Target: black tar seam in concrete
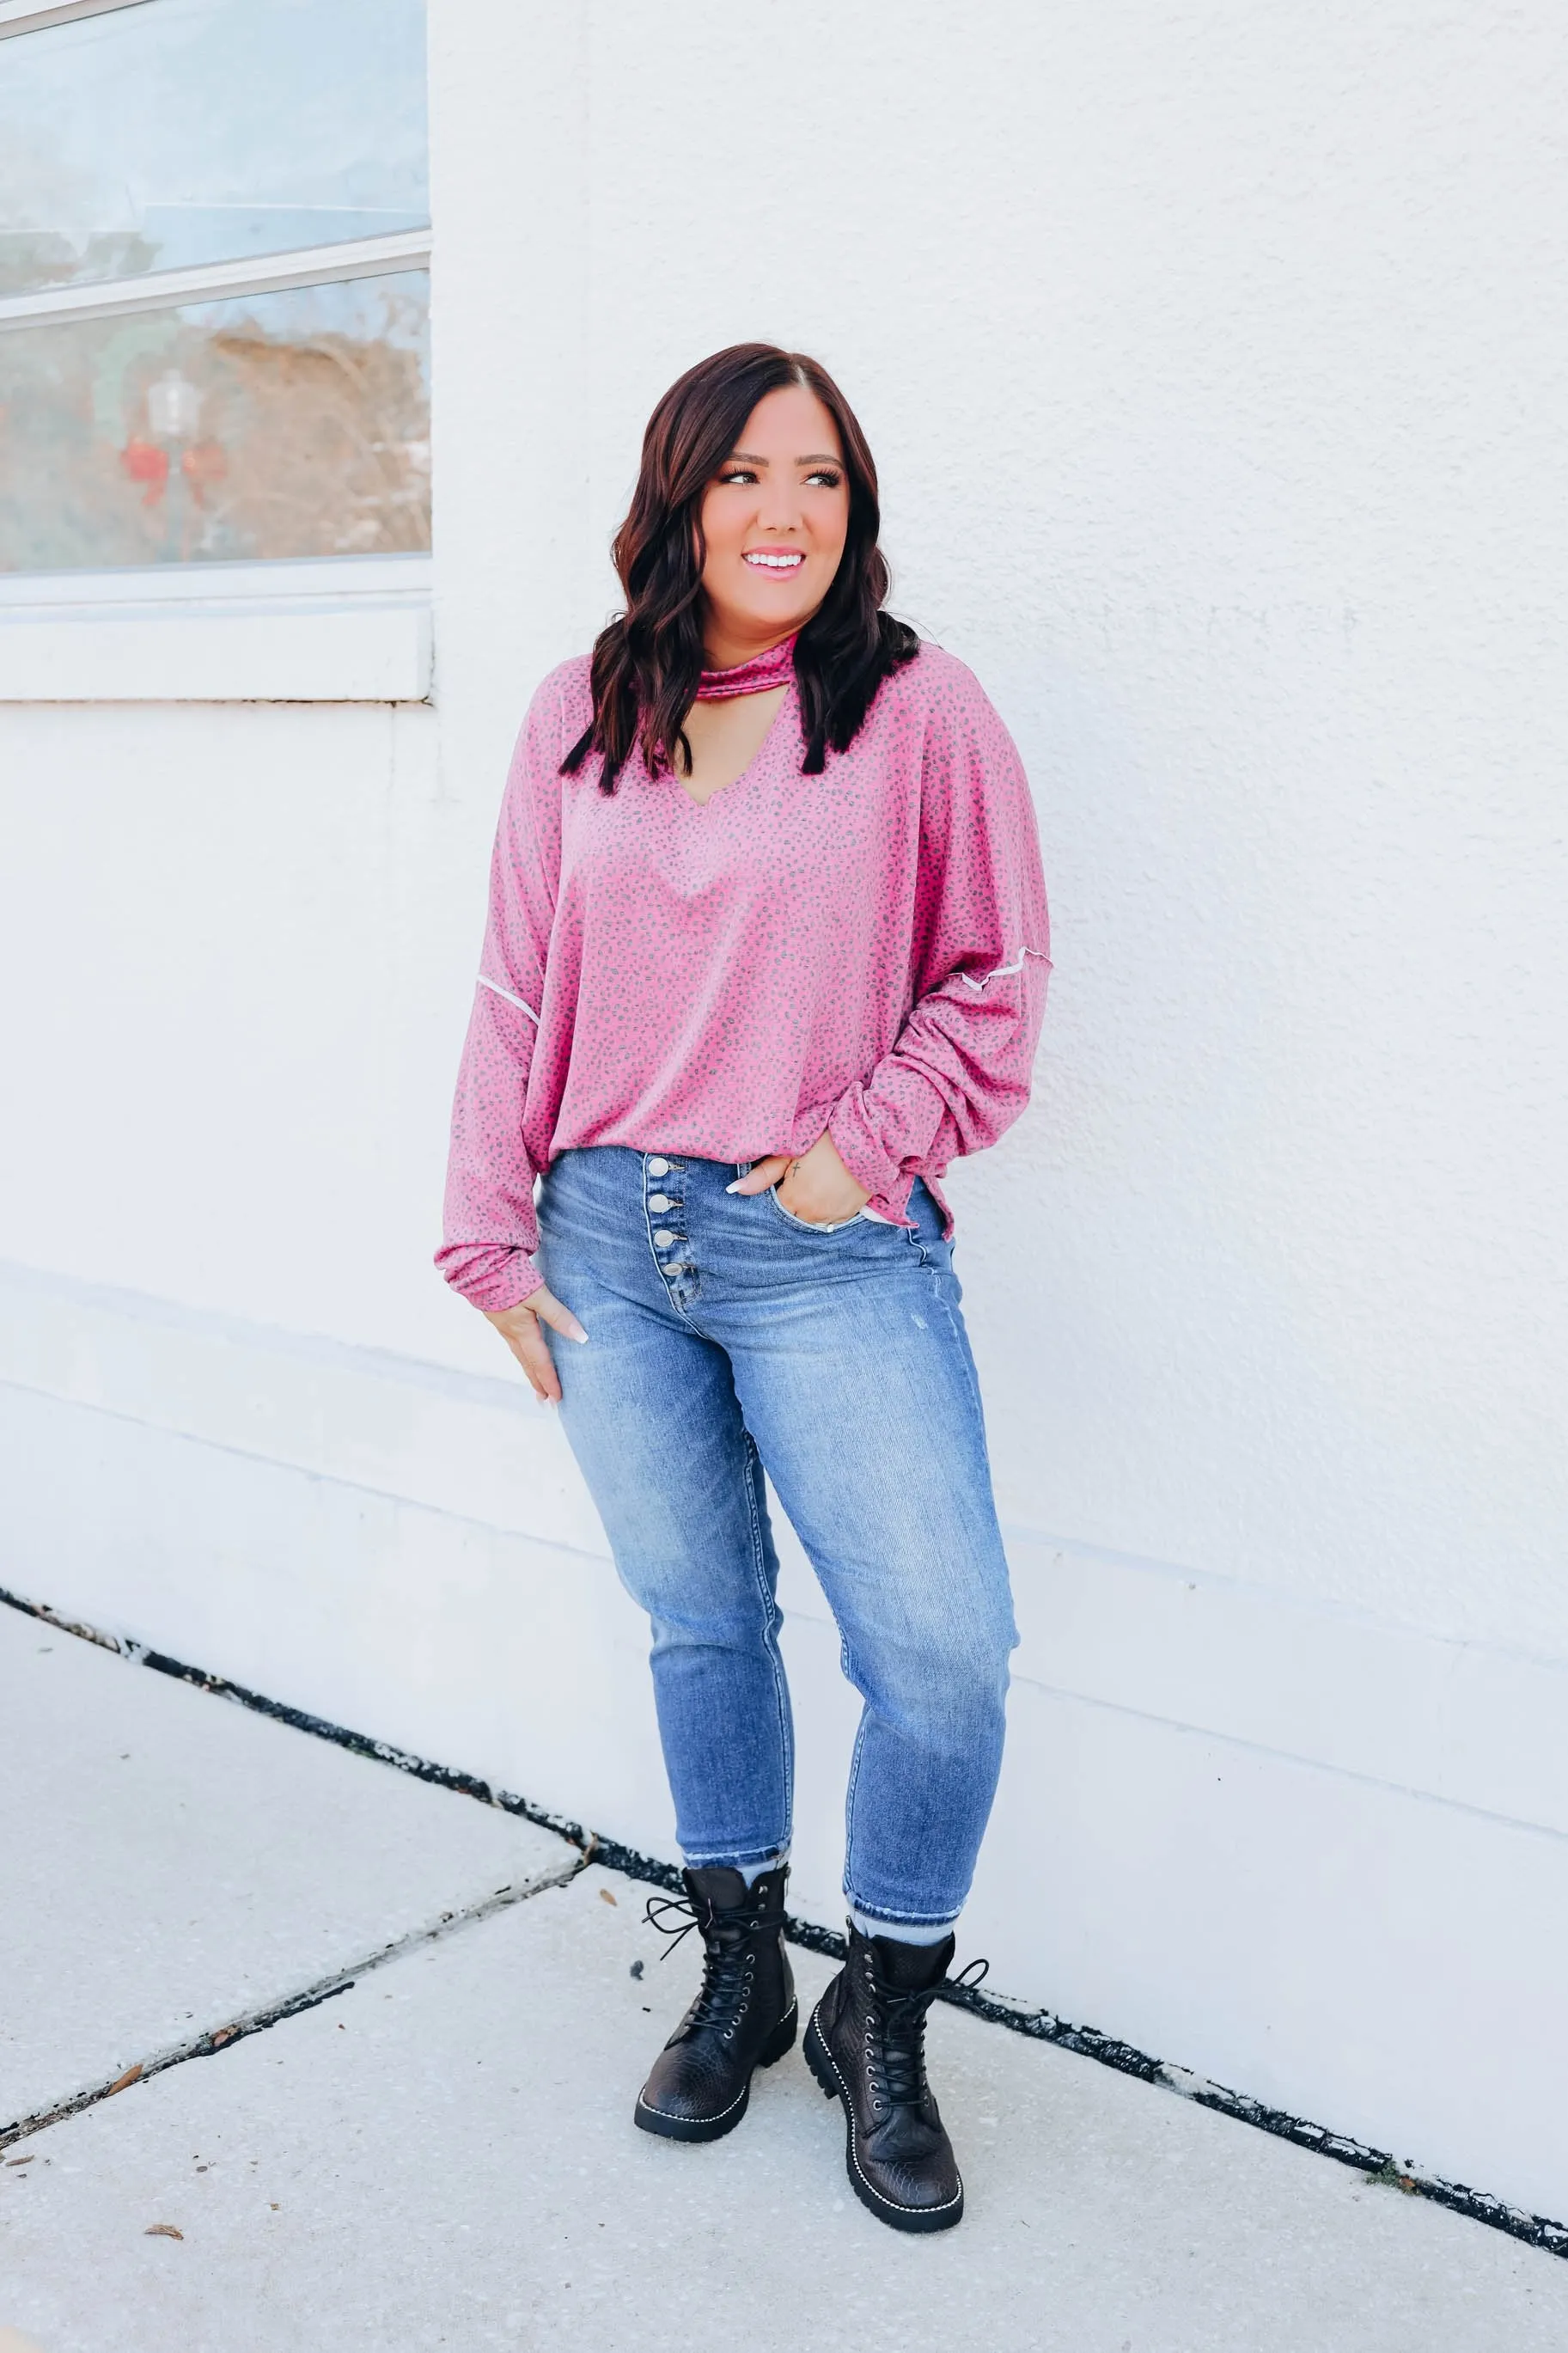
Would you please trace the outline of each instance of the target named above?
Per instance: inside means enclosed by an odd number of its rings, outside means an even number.
[[[1186,2073],[1091,2028],[1076,2026],[1044,2010],[1026,2010],[973,1988],[946,1987],[942,1998],[984,2020],[1095,2061],[1468,2217],[1554,2255],[1568,2259],[1568,2224],[1522,2211],[1492,2196],[1421,2171],[1400,2168],[1387,2153]],[[679,1892],[683,1883],[677,1869],[461,1770],[439,1765],[258,1694],[140,1644],[65,1618],[47,1606],[0,1588],[0,1603],[123,1657],[377,1762],[516,1815],[555,1833],[577,1849],[583,1860],[638,1881]],[[347,1989],[363,1969],[442,1929],[420,1932],[374,1958],[215,2039],[208,2035],[148,2063],[143,2075],[213,2051]],[[845,1937],[814,1924],[786,1917],[785,1936],[799,1947],[841,1961],[847,1953]],[[107,2084],[36,2119],[0,2130],[0,2145],[109,2095]]]

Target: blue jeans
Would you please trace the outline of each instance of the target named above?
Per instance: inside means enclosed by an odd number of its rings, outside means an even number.
[[[865,1219],[817,1229],[792,1218],[773,1194],[730,1196],[724,1188],[745,1166],[603,1145],[563,1153],[550,1167],[541,1195],[541,1272],[590,1334],[586,1346],[548,1335],[563,1387],[563,1423],[605,1524],[623,1583],[651,1618],[656,1704],[681,1849],[690,1865],[762,1863],[787,1848],[791,1832],[793,1749],[764,1468],[811,1560],[841,1634],[843,1670],[865,1701],[847,1793],[846,1894],[857,1910],[888,1925],[929,1927],[955,1918],[966,1896],[1001,1766],[1009,1652],[1016,1642],[1007,1571],[991,1492],[980,1396],[941,1219],[923,1184],[913,1190],[914,1230]]]

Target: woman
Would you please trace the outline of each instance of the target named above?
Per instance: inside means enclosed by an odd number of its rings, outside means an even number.
[[[1046,911],[1031,803],[1014,745],[969,670],[888,616],[873,459],[844,396],[814,361],[749,343],[691,368],[653,412],[632,507],[613,545],[627,609],[534,696],[508,780],[493,865],[489,926],[455,1107],[443,1272],[499,1328],[541,1399],[557,1403],[630,1593],[650,1614],[655,1694],[691,1912],[706,1948],[702,1986],[637,2097],[636,2124],[678,2140],[716,2139],[742,2120],[753,2069],[783,2057],[798,2026],[782,1929],[791,1821],[792,1734],[763,1472],[804,1541],[842,1633],[844,1670],[865,1700],[847,1799],[848,1958],[807,2023],[805,2056],[847,2110],[848,2179],[870,2211],[906,2232],[947,2228],[962,2216],[963,2184],[923,2070],[924,2013],[944,1978],[998,1774],[1014,1620],[939,1176],[952,1157],[992,1143],[1025,1106],[1047,974]]]

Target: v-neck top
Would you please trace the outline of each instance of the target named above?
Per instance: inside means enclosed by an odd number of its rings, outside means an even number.
[[[801,774],[804,743],[794,684],[749,768],[701,804],[633,753],[610,796],[600,791],[598,757],[564,777],[560,762],[593,717],[587,657],[562,665],[537,691],[507,776],[493,859],[487,931],[455,1100],[441,1271],[464,1296],[491,1313],[517,1304],[537,1288],[534,1182],[562,1151],[595,1144],[740,1162],[805,1152],[826,1131],[877,1215],[903,1225],[915,1177],[932,1187],[952,1159],[994,1143],[1026,1105],[1049,968],[1047,908],[1033,805],[1013,740],[970,670],[928,643],[882,682],[855,742],[815,776]]]

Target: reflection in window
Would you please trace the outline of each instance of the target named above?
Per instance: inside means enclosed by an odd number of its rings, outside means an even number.
[[[0,334],[0,570],[58,570],[170,563],[426,551],[429,543],[427,278],[420,271],[130,316],[43,324]]]
[[[420,227],[427,222],[424,0],[153,0],[151,4],[66,23],[5,41],[0,76],[0,295],[282,251]]]

